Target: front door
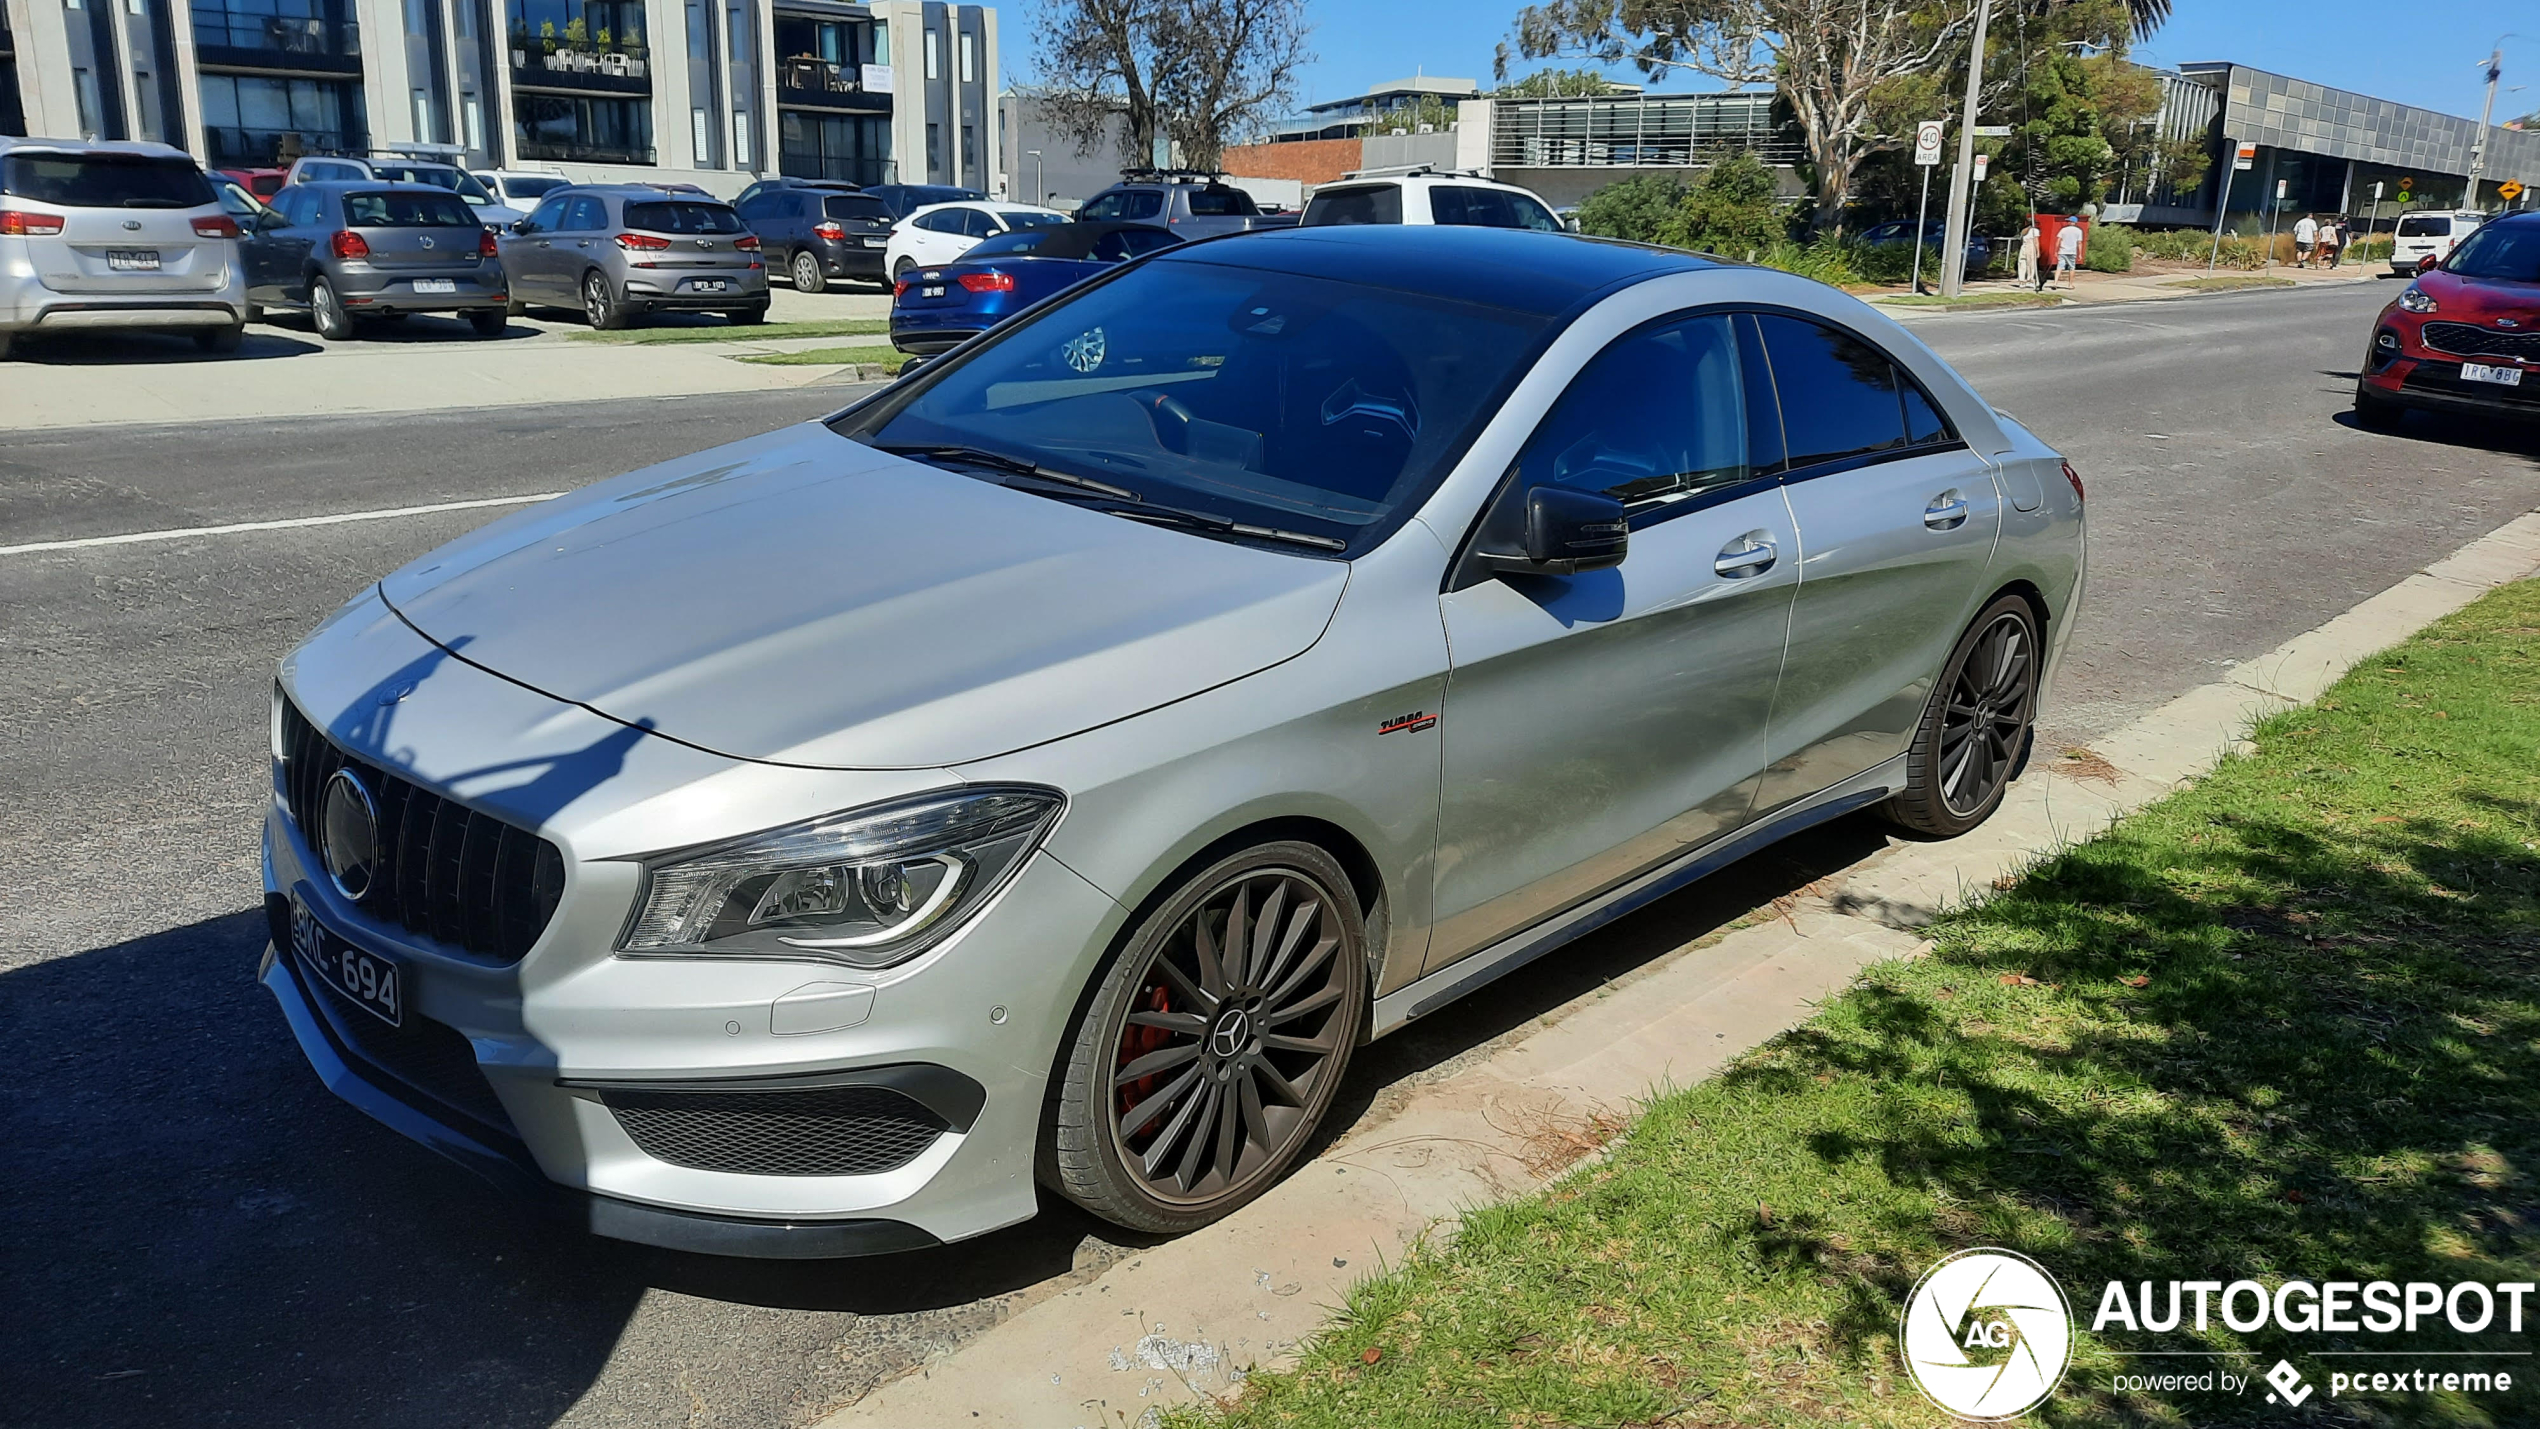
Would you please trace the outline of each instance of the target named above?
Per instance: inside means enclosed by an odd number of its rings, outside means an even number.
[[[1800,585],[1770,741],[1772,766],[1759,799],[1759,812],[1835,785],[1905,751],[1948,652],[1990,588],[1985,581],[1999,529],[2001,504],[1991,467],[1951,431],[1937,406],[1903,368],[1858,335],[1799,317],[1765,315],[1759,323],[1778,387],[1793,468],[1784,485],[1798,529]]]
[[[1776,480],[1780,436],[1759,364],[1728,314],[1669,318],[1620,339],[1584,367],[1521,454],[1511,492],[1554,483],[1606,492],[1625,502],[1632,530],[1621,566],[1571,577],[1511,576],[1465,584],[1441,597],[1452,667],[1441,716],[1444,764],[1431,972],[1731,830],[1749,817],[1788,630],[1798,565],[1794,526]]]
[[[554,244],[569,198],[561,196],[542,201],[518,232],[507,230],[498,232],[498,245],[509,292],[514,301],[551,303],[566,299],[556,282]]]
[[[320,197],[314,190],[288,185],[276,195],[271,211],[259,218],[254,228],[242,237],[241,256],[250,301],[265,306],[283,307],[304,305],[308,298],[305,275],[319,232]]]

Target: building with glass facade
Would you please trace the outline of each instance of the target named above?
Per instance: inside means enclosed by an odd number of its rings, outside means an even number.
[[[916,0],[57,0],[0,0],[0,133],[153,140],[182,146],[213,167],[276,166],[304,154],[420,143],[462,146],[472,166],[540,169],[580,180],[675,178],[730,195],[765,174],[962,185],[991,192],[1001,184],[996,95],[998,20],[993,8]]]

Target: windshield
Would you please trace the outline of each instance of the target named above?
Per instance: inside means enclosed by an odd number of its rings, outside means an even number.
[[[2416,216],[2401,219],[2396,230],[2397,236],[2408,237],[2447,236],[2451,230],[2451,221],[2448,217],[2434,216]]]
[[[718,203],[694,201],[628,203],[624,212],[626,227],[649,232],[691,234],[736,234],[744,231],[744,226],[734,210]]]
[[[27,153],[0,158],[0,193],[62,207],[191,208],[213,204],[217,200],[207,180],[190,160],[146,155]]]
[[[562,178],[514,176],[502,180],[503,189],[508,197],[515,200],[533,200],[566,183]]]
[[[493,196],[473,176],[452,166],[429,164],[403,164],[381,161],[372,161],[373,176],[383,181],[424,184],[454,192],[473,202],[494,204]]]
[[[981,241],[963,255],[965,260],[1032,253],[1052,237],[1048,232],[1028,229],[994,236]]]
[[[1009,229],[1017,230],[1052,227],[1064,224],[1070,221],[1065,215],[1048,212],[1017,212],[1007,211],[998,215]]]
[[[841,433],[883,448],[942,446],[976,448],[1133,491],[1154,504],[1338,540],[1357,551],[1414,512],[1537,350],[1552,320],[1485,306],[1324,279],[1181,261],[1140,266],[1005,331],[962,361],[840,421]]]
[[[2445,271],[2461,276],[2540,283],[2540,223],[2525,221],[2481,227],[2461,242],[2443,265]]]

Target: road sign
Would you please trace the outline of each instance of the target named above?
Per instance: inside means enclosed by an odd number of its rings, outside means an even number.
[[[2237,145],[2233,168],[2240,171],[2250,171],[2254,166],[2258,145],[2254,142],[2244,142]]]
[[[1943,143],[1944,124],[1939,121],[1925,121],[1918,124],[1914,148],[1914,161],[1917,165],[1936,166],[1940,162]]]
[[[2287,196],[2289,180],[2279,179],[2276,189],[2276,198],[2279,203],[2283,202]]]
[[[2499,186],[2498,192],[2501,199],[2509,203],[2517,199],[2524,191],[2524,186],[2517,181],[2509,179]]]
[[[2012,132],[2012,127],[2007,125],[1979,126],[1973,130],[1976,137],[1983,138],[2009,138]]]
[[[1979,184],[1985,180],[1989,162],[1989,155],[1977,154],[1974,158],[1973,180]]]

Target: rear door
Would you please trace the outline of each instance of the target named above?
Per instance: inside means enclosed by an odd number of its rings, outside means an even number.
[[[345,229],[357,234],[370,249],[372,267],[402,277],[426,278],[476,274],[479,263],[479,235],[484,231],[472,208],[454,193],[411,189],[345,192],[340,198]]]
[[[108,298],[217,292],[226,283],[234,239],[209,182],[190,159],[117,152],[66,150],[53,152],[18,150],[0,158],[0,190],[14,207],[58,220],[56,232],[30,232],[25,240],[32,265],[43,284],[55,292]]]
[[[677,293],[709,295],[739,292],[748,273],[759,264],[758,241],[733,208],[716,200],[684,199],[628,201],[623,208],[625,226],[636,247],[628,255],[630,262],[660,270],[669,276]]]

